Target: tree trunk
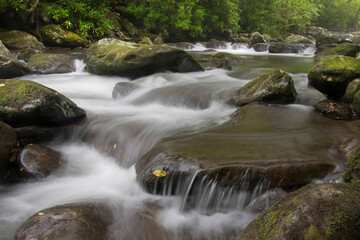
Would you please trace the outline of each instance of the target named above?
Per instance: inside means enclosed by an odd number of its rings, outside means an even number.
[[[359,27],[358,23],[360,12],[360,8],[359,8],[355,16],[354,22],[355,26],[355,30],[358,32],[359,31]]]

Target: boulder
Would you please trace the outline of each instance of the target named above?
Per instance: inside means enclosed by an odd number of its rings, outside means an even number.
[[[334,35],[330,35],[328,36],[324,36],[316,39],[316,46],[317,48],[322,45],[327,44],[339,44],[347,42],[349,42],[349,41],[345,39],[340,36]]]
[[[314,44],[311,40],[303,36],[299,35],[291,34],[291,35],[287,37],[284,41],[285,43],[294,44]]]
[[[265,74],[248,83],[243,87],[236,91],[229,101],[230,104],[241,106],[253,102],[278,103],[290,103],[295,101],[297,94],[292,77],[288,74],[279,69],[269,74]]]
[[[63,73],[67,73],[74,72],[75,70],[75,58],[72,56],[64,54],[35,54],[29,59],[28,66],[33,73],[48,74]]]
[[[122,18],[121,20],[120,18],[120,23],[123,28],[124,29],[126,30],[128,34],[132,37],[134,37],[138,36],[140,32],[139,31],[128,19],[124,18]]]
[[[0,39],[7,48],[11,50],[23,49],[30,48],[40,50],[44,49],[44,45],[40,42],[37,39],[37,38],[25,32],[16,30],[11,30],[13,31],[5,32],[0,32]]]
[[[257,52],[264,52],[268,51],[269,45],[268,43],[258,43],[254,45],[253,46],[254,50]]]
[[[0,43],[0,78],[9,78],[22,76],[27,74],[30,73],[30,69],[23,63],[12,58],[12,56],[10,52],[4,45],[1,40]]]
[[[214,39],[212,39],[208,42],[200,42],[205,48],[214,49],[226,49],[227,47],[227,42],[223,41],[221,41]]]
[[[309,116],[301,118],[299,113],[291,111],[284,115],[283,109],[278,107],[271,107],[255,104],[250,104],[241,108],[231,116],[231,120],[217,127],[198,133],[168,138],[159,143],[136,164],[137,179],[147,192],[161,194],[168,192],[176,195],[176,189],[187,188],[186,182],[192,182],[192,189],[197,189],[209,183],[246,191],[252,191],[262,186],[269,188],[278,187],[288,189],[299,187],[317,178],[323,178],[334,170],[338,159],[329,155],[328,150],[334,143],[337,133],[330,129],[324,135],[323,122],[315,120],[309,125]],[[159,177],[153,174],[157,170],[164,170],[167,176]],[[281,114],[286,120],[282,121],[277,117]],[[314,114],[315,119],[324,119]],[[315,150],[313,142],[318,143]],[[312,139],[312,141],[305,141],[301,139]]]
[[[360,178],[360,145],[358,145],[350,154],[347,159],[346,166],[346,170],[343,177],[344,182],[359,182]]]
[[[70,124],[83,118],[87,115],[84,110],[78,107],[68,98],[52,89],[46,87],[32,81],[8,79],[9,80],[0,80],[1,87],[0,88],[0,116],[5,122],[14,127],[19,127],[24,126],[35,125],[56,126]]]
[[[357,54],[360,50],[360,46],[358,45],[347,43],[342,43],[332,48],[328,48],[316,54],[315,59],[317,61],[319,61],[323,59],[327,56],[340,55],[346,56],[353,57],[355,58]]]
[[[28,49],[23,49],[18,52],[17,57],[16,55],[17,60],[20,60],[25,62],[28,63],[30,58],[32,58],[30,57],[36,54],[42,54],[42,51],[36,49],[26,48]]]
[[[308,75],[309,83],[315,88],[326,95],[331,98],[339,98],[343,96],[349,83],[356,78],[360,77],[360,60],[353,58],[345,56],[330,56],[321,61],[309,70]]]
[[[254,240],[267,239],[285,240],[292,239],[326,239],[330,240],[341,239],[360,239],[360,233],[359,223],[360,215],[360,194],[359,187],[352,186],[347,184],[320,184],[307,186],[289,195],[275,204],[254,220],[240,233],[237,240],[246,240],[250,239]]]
[[[173,47],[165,45],[161,45],[145,46],[114,39],[103,39],[93,44],[86,52],[84,61],[87,63],[87,70],[91,73],[102,75],[114,75],[135,78],[149,75],[161,71],[186,72],[199,71],[203,71],[203,69],[195,59],[183,50]]]
[[[19,175],[23,178],[45,178],[60,167],[63,161],[61,153],[53,150],[44,146],[35,144],[28,144],[25,148],[21,150],[17,160],[18,166],[18,171]]]
[[[356,79],[355,79],[350,82],[347,87],[345,93],[340,100],[346,103],[353,103],[355,94],[360,90],[360,78]]]
[[[357,118],[360,118],[360,91],[357,91],[357,92],[354,97],[353,103],[352,104],[354,111],[357,116]]]
[[[315,54],[317,54],[323,51],[328,49],[333,48],[339,45],[340,44],[324,44],[322,45],[317,47],[316,52],[315,50]]]
[[[324,28],[315,26],[310,26],[312,27],[309,27],[307,34],[315,38],[316,39],[327,36],[329,35],[328,30]]]
[[[222,68],[228,70],[232,70],[231,64],[229,60],[225,57],[217,56],[214,55],[209,58],[209,63],[208,63],[210,68]]]
[[[0,121],[0,184],[5,182],[10,166],[10,158],[12,154],[12,150],[17,147],[16,146],[17,137],[15,132],[13,128],[10,126]]]
[[[353,108],[352,108],[351,104],[346,103],[329,99],[325,99],[325,100],[320,101],[315,104],[314,107],[317,111],[321,113],[327,117],[338,120],[353,120],[356,118],[353,112]]]
[[[91,43],[87,40],[82,38],[78,35],[68,30],[66,30],[62,28],[58,25],[54,25],[50,24],[45,26],[40,30],[43,41],[47,46],[57,47],[72,48],[81,47],[85,47],[89,45]]]
[[[264,211],[274,204],[275,203],[284,198],[287,194],[288,193],[279,188],[274,188],[276,189],[269,190],[264,193],[256,198],[247,205],[244,210],[248,212],[255,213],[260,213]]]
[[[249,43],[249,47],[251,47],[256,44],[259,43],[265,43],[267,42],[264,36],[262,35],[258,32],[253,32],[255,33],[251,33]]]
[[[269,53],[299,53],[303,52],[306,47],[302,44],[293,44],[278,42],[272,42],[274,43],[270,43],[268,50],[269,50]]]
[[[187,42],[180,42],[176,43],[167,43],[167,45],[172,46],[178,48],[180,48],[186,50],[190,50],[195,48],[195,45],[192,44]]]
[[[149,45],[153,45],[153,43],[150,38],[146,37],[141,37],[138,42],[138,44]]]
[[[140,85],[136,83],[132,82],[120,82],[118,83],[117,83],[113,90],[112,95],[113,98],[116,99],[127,96],[128,95],[135,90],[140,88]]]
[[[112,212],[106,207],[102,205],[93,203],[77,203],[75,204],[69,204],[57,206],[42,210],[36,213],[25,221],[17,230],[13,240],[39,239],[62,239],[81,240],[85,239],[90,240],[107,240],[107,229],[113,220]]]
[[[159,35],[148,33],[142,33],[139,38],[140,39],[146,37],[150,39],[152,43],[156,45],[160,45],[164,43],[162,37]]]

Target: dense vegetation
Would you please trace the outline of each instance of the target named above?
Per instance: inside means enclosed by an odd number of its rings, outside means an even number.
[[[202,38],[233,33],[260,31],[275,36],[290,32],[295,33],[305,33],[308,26],[316,25],[331,29],[341,30],[358,28],[358,17],[360,6],[360,0],[135,0],[131,1],[121,0],[21,0],[0,0],[0,11],[7,14],[14,19],[22,17],[24,22],[40,24],[33,19],[47,15],[51,22],[59,24],[78,33],[84,37],[94,37],[104,35],[108,29],[114,28],[115,21],[123,17],[123,12],[118,11],[119,7],[126,10],[127,16],[141,28],[149,32],[158,33],[166,31],[171,35],[180,35],[192,38]]]

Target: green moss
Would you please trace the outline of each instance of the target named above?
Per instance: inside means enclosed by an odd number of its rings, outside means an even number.
[[[347,160],[346,165],[346,170],[343,177],[344,182],[350,182],[359,181],[360,179],[360,145],[354,149],[351,153]],[[360,91],[355,95],[357,95],[357,99],[360,99]]]
[[[336,55],[340,55],[352,57],[356,57],[356,55],[360,50],[360,46],[355,44],[345,43],[344,43],[332,48],[328,48],[321,52],[316,55],[316,59],[319,60],[323,57],[328,56]]]
[[[304,230],[304,240],[325,240],[327,239],[326,236],[321,235],[318,229],[315,225],[310,225],[310,227]]]
[[[346,213],[344,212],[339,212],[334,216],[332,216],[332,219],[326,232],[328,236],[333,236],[336,232],[340,231],[343,233],[349,233],[349,229],[348,227],[350,224],[353,218]]]

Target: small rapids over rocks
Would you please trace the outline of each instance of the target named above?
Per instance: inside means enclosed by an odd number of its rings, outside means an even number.
[[[318,115],[310,106],[324,97],[318,92],[307,85],[307,77],[305,73],[312,63],[312,59],[307,56],[293,54],[282,56],[266,54],[261,56],[241,45],[232,45],[227,43],[222,50],[238,54],[245,52],[247,62],[234,64],[232,72],[218,69],[203,72],[187,73],[159,73],[130,81],[140,86],[123,96],[113,99],[112,94],[115,85],[120,82],[130,82],[128,78],[92,75],[85,71],[85,65],[79,60],[75,61],[76,71],[68,74],[30,75],[20,78],[34,81],[54,89],[68,97],[87,112],[88,117],[76,129],[70,136],[62,136],[46,145],[62,153],[65,164],[45,179],[20,183],[11,186],[5,185],[0,186],[0,240],[11,239],[17,228],[29,217],[40,210],[58,205],[83,202],[100,202],[106,204],[114,215],[113,225],[109,226],[109,239],[233,239],[258,215],[244,210],[247,204],[266,191],[269,185],[264,177],[255,187],[250,189],[245,174],[242,187],[233,187],[222,184],[203,174],[196,165],[183,165],[187,173],[182,176],[175,175],[161,188],[155,187],[151,193],[146,192],[138,181],[135,166],[143,157],[165,138],[173,138],[201,133],[225,123],[230,120],[236,108],[225,103],[233,91],[243,86],[252,79],[275,68],[281,68],[292,75],[298,95],[296,103],[285,106],[272,106],[276,111],[266,111],[262,116],[261,107],[255,105],[247,109],[256,119],[246,119],[246,127],[243,135],[236,136],[233,141],[243,141],[245,146],[259,151],[264,159],[275,161],[271,156],[287,158],[279,153],[274,155],[278,149],[286,154],[297,154],[312,149],[316,150],[316,157],[334,164],[333,174],[344,170],[344,157],[355,140],[360,127],[357,122],[337,122],[336,127],[333,121]],[[212,48],[199,43],[190,52],[195,55],[210,54],[201,50]],[[266,153],[260,144],[267,144],[272,152]],[[328,181],[331,176],[327,176],[323,179],[312,179],[319,182]],[[316,134],[325,134],[320,137]]]

